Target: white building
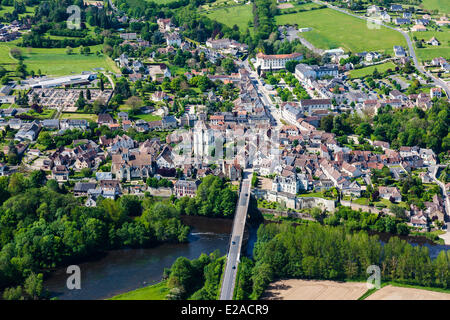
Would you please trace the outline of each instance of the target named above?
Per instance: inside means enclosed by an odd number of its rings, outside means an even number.
[[[272,191],[277,192],[283,192],[295,195],[301,190],[308,190],[308,181],[306,175],[302,174],[293,174],[287,177],[281,176],[276,176],[272,183]]]
[[[327,64],[329,65],[320,66],[314,65],[298,64],[295,69],[295,75],[299,80],[304,81],[310,79],[319,79],[327,76],[334,77],[338,76],[338,69],[337,65]]]
[[[285,54],[275,55],[266,55],[260,52],[256,56],[256,62],[255,66],[261,68],[261,70],[273,70],[284,69],[286,62],[294,60],[299,61],[303,59],[303,55],[300,53]]]
[[[289,122],[293,124],[298,124],[298,120],[301,116],[302,115],[302,111],[298,108],[297,108],[292,104],[287,103],[281,107],[281,112],[282,118]]]
[[[332,105],[331,100],[329,99],[302,99],[304,100],[300,100],[300,104],[304,111],[310,113],[315,110],[326,110],[331,109]]]

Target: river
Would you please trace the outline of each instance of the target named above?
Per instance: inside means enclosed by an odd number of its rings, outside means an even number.
[[[44,287],[50,292],[51,296],[62,300],[103,299],[122,293],[159,282],[162,278],[164,268],[169,268],[178,257],[183,256],[189,259],[198,258],[201,253],[210,253],[219,248],[221,254],[225,255],[227,250],[233,221],[229,219],[216,219],[200,217],[183,217],[184,223],[192,227],[188,238],[189,242],[182,244],[163,244],[153,248],[143,249],[124,249],[109,251],[92,260],[77,264],[81,270],[81,290],[69,290],[66,286],[66,281],[69,276],[66,272],[66,268],[59,268],[50,274],[44,282]]]
[[[118,294],[153,284],[161,281],[164,268],[169,268],[178,257],[183,256],[189,259],[198,258],[201,253],[210,253],[219,248],[221,254],[225,255],[228,247],[233,220],[184,216],[182,218],[184,223],[191,226],[191,231],[188,237],[189,242],[182,244],[163,244],[153,248],[141,249],[124,249],[108,251],[90,260],[78,264],[81,270],[81,290],[69,290],[66,286],[68,275],[65,268],[59,268],[50,274],[44,281],[44,287],[50,292],[51,296],[63,300],[85,300],[106,299]],[[400,237],[415,245],[425,245],[430,249],[430,258],[435,258],[440,250],[449,250],[450,246],[436,245],[424,237]],[[245,230],[244,240],[247,244],[245,254],[251,256],[256,237],[257,227],[251,227]],[[382,242],[387,242],[391,235],[377,233]]]

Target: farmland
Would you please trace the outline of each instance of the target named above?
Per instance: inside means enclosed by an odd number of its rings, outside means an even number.
[[[236,24],[239,28],[242,33],[248,28],[248,22],[253,20],[252,6],[245,4],[243,5],[230,7],[217,9],[218,10],[213,10],[202,13],[212,20],[215,20],[228,26],[232,27]]]
[[[395,64],[391,62],[387,62],[387,63],[380,64],[363,68],[359,69],[351,70],[350,73],[350,78],[361,78],[372,74],[376,68],[378,72],[382,73],[389,69],[394,70],[396,66]]]
[[[423,8],[427,10],[437,10],[441,13],[450,13],[450,7],[448,1],[449,0],[423,0],[422,3]]]
[[[76,53],[70,55],[66,55],[65,48],[22,48],[18,47],[22,51],[24,58],[24,62],[27,66],[27,70],[36,72],[40,69],[43,74],[54,76],[65,75],[72,73],[79,73],[83,71],[91,71],[95,68],[102,68],[106,71],[119,72],[113,61],[108,57],[101,54],[97,56],[96,52],[101,50],[101,45],[90,47],[92,53],[88,55],[83,55]],[[15,41],[9,43],[0,45],[0,60],[4,63],[10,64],[16,62],[9,54],[9,50],[17,47],[14,45]],[[15,69],[10,65],[5,66],[6,70],[11,70]],[[73,50],[77,53],[77,48]]]
[[[96,114],[75,113],[62,113],[61,118],[62,119],[85,119],[89,121],[93,121],[96,122],[98,117]]]
[[[415,47],[416,54],[420,60],[430,60],[436,57],[443,57],[450,60],[450,32],[448,31],[441,32],[433,31],[426,31],[424,32],[414,32],[410,35],[411,37],[415,36],[418,40],[422,40],[422,39],[426,42],[430,40],[434,36],[440,42],[440,46],[435,46],[424,44],[425,48],[419,48]]]
[[[312,31],[302,33],[302,36],[316,47],[322,49],[331,49],[341,47],[347,51],[358,52],[370,50],[391,53],[394,45],[406,45],[405,39],[400,33],[384,27],[380,29],[369,29],[365,21],[335,11],[327,8],[277,16],[276,21],[277,25],[296,24],[300,27],[312,27]]]

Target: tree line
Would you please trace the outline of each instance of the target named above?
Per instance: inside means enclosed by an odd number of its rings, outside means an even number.
[[[279,278],[296,278],[309,279],[365,281],[368,276],[366,272],[368,266],[375,265],[380,266],[382,281],[394,281],[407,284],[442,288],[446,289],[450,284],[450,252],[441,251],[436,259],[432,260],[429,255],[429,249],[424,246],[413,246],[396,237],[392,237],[387,243],[382,244],[377,236],[369,236],[367,232],[362,231],[352,233],[347,231],[342,227],[333,227],[314,224],[296,226],[286,223],[261,225],[257,232],[258,239],[254,249],[254,261],[247,259],[243,259],[239,267],[239,275],[236,281],[236,297],[240,299],[257,299],[262,296],[269,283]]]
[[[97,207],[84,207],[81,200],[68,193],[66,186],[59,186],[55,180],[47,180],[43,171],[34,171],[28,178],[17,172],[9,177],[0,177],[0,289],[6,289],[3,297],[9,299],[32,298],[46,298],[44,290],[39,290],[39,294],[16,296],[27,289],[27,282],[34,281],[39,287],[39,274],[44,274],[50,269],[84,259],[101,251],[123,247],[148,247],[163,242],[185,242],[190,229],[181,222],[179,210],[170,202],[157,201],[152,198],[141,199],[136,196],[126,195],[117,200],[98,198]]]

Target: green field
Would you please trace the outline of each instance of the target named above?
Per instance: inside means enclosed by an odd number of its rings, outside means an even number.
[[[92,71],[93,68],[102,68],[106,71],[118,72],[119,71],[114,62],[108,57],[104,55],[97,56],[94,52],[101,51],[102,45],[90,46],[92,54],[88,55],[81,55],[77,53],[78,49],[74,49],[75,54],[67,55],[64,48],[24,48],[18,47],[22,52],[24,56],[24,61],[28,71],[32,70],[36,72],[40,69],[43,74],[55,76],[71,74],[72,73],[79,73],[83,71]],[[16,47],[17,40],[10,42],[0,44],[0,60],[1,64],[6,63],[18,62],[9,55],[9,50]],[[15,69],[10,65],[9,70]]]
[[[450,13],[450,5],[448,1],[449,0],[423,0],[422,3],[423,8],[427,10],[437,10],[441,13]]]
[[[150,114],[139,114],[133,117],[135,120],[140,119],[146,121],[158,121],[162,119],[161,116],[158,116]]]
[[[390,62],[386,62],[386,63],[376,65],[350,71],[350,78],[359,78],[364,77],[368,75],[372,75],[374,70],[377,69],[380,73],[384,72],[389,69],[394,70],[395,70],[396,65],[394,63]]]
[[[436,32],[438,31],[426,31],[424,32],[411,32],[410,35],[411,39],[414,35],[418,40],[422,39],[426,42],[430,40],[434,36],[440,42],[440,46],[433,46],[426,44],[424,48],[419,48],[415,47],[416,54],[420,60],[430,60],[436,57],[443,57],[450,60],[450,31]]]
[[[166,285],[165,281],[160,282],[160,283],[131,291],[129,292],[112,297],[110,300],[166,300],[166,295],[170,292]]]
[[[213,10],[201,13],[213,20],[215,20],[228,26],[232,27],[236,24],[239,28],[242,33],[248,28],[248,22],[253,20],[252,5],[243,5]]]
[[[63,119],[87,119],[85,120],[96,122],[98,118],[99,117],[95,114],[76,113],[62,113],[60,118]]]
[[[406,41],[400,33],[384,27],[380,29],[369,29],[365,21],[354,17],[349,16],[328,8],[290,14],[276,16],[277,25],[298,24],[298,27],[312,27],[312,31],[302,33],[302,36],[316,47],[322,49],[332,49],[340,47],[347,51],[360,52],[369,50],[392,53],[394,45],[406,45]]]

